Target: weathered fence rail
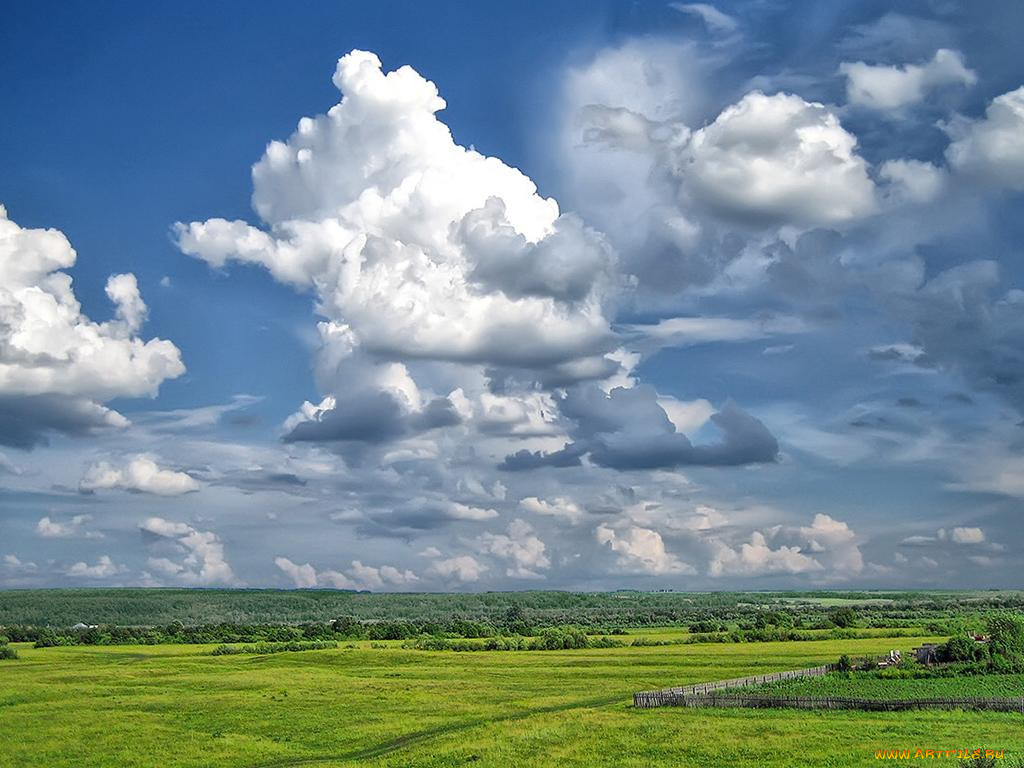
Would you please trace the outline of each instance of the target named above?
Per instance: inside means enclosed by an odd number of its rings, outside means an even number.
[[[651,708],[663,706],[676,706],[679,698],[706,695],[719,690],[806,677],[820,677],[835,669],[835,665],[829,664],[811,668],[709,682],[659,690],[633,693],[634,706],[642,708]]]
[[[713,693],[705,695],[679,695],[656,706],[706,707],[785,708],[837,710],[896,711],[924,709],[947,710],[965,710],[1024,713],[1024,698],[958,698],[874,699],[831,697],[776,696],[729,694],[720,695]]]

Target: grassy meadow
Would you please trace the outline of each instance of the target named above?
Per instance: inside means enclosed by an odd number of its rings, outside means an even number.
[[[1019,714],[942,712],[873,713],[778,710],[632,709],[630,695],[638,690],[784,670],[833,661],[841,654],[870,655],[915,645],[928,638],[873,638],[819,641],[678,645],[535,652],[457,652],[403,650],[397,642],[374,648],[366,641],[335,649],[256,655],[211,656],[213,645],[85,646],[38,648],[18,643],[19,660],[0,664],[0,768],[73,766],[79,768],[160,766],[166,768],[329,766],[653,766],[848,766],[877,764],[874,748],[1003,748],[1012,756],[1024,755],[1024,727]],[[679,630],[635,630],[636,635],[671,639]]]

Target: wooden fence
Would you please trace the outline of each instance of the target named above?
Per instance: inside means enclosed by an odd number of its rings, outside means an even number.
[[[789,708],[831,710],[896,711],[925,709],[946,710],[967,710],[1024,713],[1024,698],[982,698],[976,697],[962,698],[876,699],[728,694],[722,695],[712,693],[707,695],[679,695],[655,705],[636,704],[639,706],[726,707],[761,708]]]
[[[633,694],[634,706],[641,708],[649,708],[679,705],[679,700],[684,697],[704,696],[719,690],[805,677],[820,677],[835,669],[835,665],[830,664],[810,668],[710,682],[701,683],[653,691],[638,692]]]

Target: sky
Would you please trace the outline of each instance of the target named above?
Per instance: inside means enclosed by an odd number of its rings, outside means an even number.
[[[1017,55],[1024,10],[1018,2],[750,2],[325,3],[165,4],[157,8],[123,2],[7,4],[0,27],[0,556],[0,587],[100,586],[291,587],[387,591],[1020,587],[1024,548],[1024,59]]]

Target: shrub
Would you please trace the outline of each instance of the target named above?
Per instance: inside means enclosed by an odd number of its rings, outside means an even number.
[[[2,644],[0,647],[0,660],[9,660],[18,659],[18,654],[15,649],[6,644]]]
[[[852,661],[849,655],[844,654],[839,657],[836,667],[838,671],[845,672],[851,671],[853,666]]]
[[[991,653],[993,657],[1000,656],[1011,659],[1024,657],[1024,616],[1011,613],[1000,613],[989,617],[986,623],[989,636]]]
[[[940,656],[951,662],[980,661],[986,654],[986,648],[970,637],[961,635],[949,639],[940,649]]]
[[[831,619],[835,626],[841,628],[848,628],[854,626],[859,618],[857,613],[853,608],[845,607],[837,610],[831,615]]]

